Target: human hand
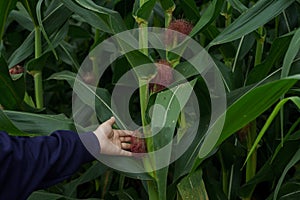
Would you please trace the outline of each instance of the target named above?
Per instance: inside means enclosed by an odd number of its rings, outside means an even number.
[[[132,156],[132,154],[130,151],[126,151],[126,150],[130,150],[131,146],[128,142],[132,141],[131,140],[131,136],[133,133],[132,131],[124,130],[117,130],[112,128],[112,126],[115,122],[115,118],[111,116],[111,118],[100,125],[98,127],[94,132],[100,144],[100,153],[103,154],[111,155],[128,156]]]

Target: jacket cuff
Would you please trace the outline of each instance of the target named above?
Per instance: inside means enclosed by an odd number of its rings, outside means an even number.
[[[96,159],[100,156],[100,152],[101,148],[98,140],[96,136],[93,132],[86,132],[88,133],[84,133],[78,134],[81,141],[90,156],[88,157],[87,162],[92,161]]]

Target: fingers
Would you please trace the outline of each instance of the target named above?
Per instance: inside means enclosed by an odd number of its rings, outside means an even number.
[[[120,138],[121,143],[122,142],[130,142],[131,140],[131,136],[124,136],[126,137],[122,136]]]
[[[133,131],[125,130],[114,130],[120,137],[125,136],[134,136],[134,132]]]
[[[106,143],[109,145],[105,147],[104,146],[105,150],[103,148],[102,154],[112,155],[123,156],[131,156],[133,155],[132,152],[126,150],[129,150],[131,148],[131,144],[125,143],[121,143],[119,147],[118,145],[111,143]]]
[[[127,149],[127,150],[131,148],[131,144],[127,143],[121,143],[121,148],[123,149]]]

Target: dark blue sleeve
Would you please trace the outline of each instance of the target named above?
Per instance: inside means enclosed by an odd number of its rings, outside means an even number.
[[[78,170],[81,165],[96,159],[86,149],[81,140],[85,140],[84,143],[93,146],[94,153],[100,151],[99,143],[96,137],[92,132],[88,133],[79,134],[69,131],[57,131],[48,136],[26,137],[13,137],[4,132],[0,132],[0,199],[25,199],[35,190],[51,186],[69,177]]]

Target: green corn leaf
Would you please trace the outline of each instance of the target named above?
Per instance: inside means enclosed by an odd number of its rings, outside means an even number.
[[[4,112],[11,122],[20,130],[22,130],[22,132],[29,133],[32,135],[48,135],[57,130],[71,130],[75,131],[75,127],[73,121],[65,116],[64,114],[52,115],[44,114],[40,114],[25,112],[14,111],[4,110]],[[17,134],[13,133],[14,135],[19,134],[19,132],[15,133]]]
[[[0,91],[4,98],[0,98],[0,104],[6,109],[17,109],[21,110],[24,109],[23,105],[22,105],[25,92],[25,88],[24,79],[20,79],[20,81],[16,82],[18,81],[13,81],[9,73],[7,64],[2,55],[0,55]],[[20,85],[24,87],[21,87],[17,86],[18,83]]]
[[[116,191],[110,191],[110,194],[116,198],[124,200],[133,200],[138,199],[140,198],[138,193],[137,192],[135,187],[131,187],[129,188],[128,188]]]
[[[20,63],[31,55],[33,54],[34,50],[34,31],[32,31],[24,41],[20,47],[15,51],[13,53],[8,59],[9,67],[10,68]]]
[[[78,4],[71,0],[63,0],[64,5],[70,10],[79,15],[90,24],[95,27],[102,31],[110,33],[112,32],[111,29],[107,23],[103,18],[108,16],[105,14],[101,14],[104,16],[99,16],[98,14],[94,12],[90,12],[89,10],[82,7],[78,5]]]
[[[291,66],[294,60],[294,59],[299,51],[300,47],[300,28],[298,28],[293,37],[290,43],[289,48],[288,48],[286,53],[285,56],[282,69],[281,77],[287,77],[289,74]]]
[[[245,12],[248,8],[239,0],[227,0],[230,4],[230,5],[241,13]]]
[[[205,12],[200,19],[196,24],[193,29],[189,35],[192,37],[196,35],[196,34],[200,32],[208,26],[209,26],[211,22],[212,22],[218,17],[223,5],[224,0],[213,0],[212,2],[206,10]]]
[[[75,198],[69,197],[65,195],[58,194],[46,191],[40,190],[38,191],[36,191],[31,194],[28,198],[28,200],[42,200],[40,199],[47,200],[57,200],[61,199],[68,200],[78,200],[78,198]],[[99,198],[88,198],[85,200],[99,200]]]
[[[297,132],[292,135],[294,136],[291,136],[291,135],[295,130],[300,123],[300,117],[291,127],[287,133],[284,137],[282,141],[283,142],[279,144],[275,150],[271,160],[271,164],[273,162],[279,152],[283,147],[284,143],[288,140],[293,138],[294,137],[298,135],[296,134]]]
[[[34,25],[29,15],[26,10],[22,4],[17,4],[17,9],[11,11],[9,17],[11,20],[15,20],[18,24],[24,28],[29,31],[32,31],[34,29]]]
[[[43,34],[43,35],[47,42],[56,59],[58,59],[58,58],[57,54],[47,34],[43,25],[42,18],[41,8],[43,1],[44,0],[39,0],[36,7],[37,18],[39,26]]]
[[[151,14],[153,9],[156,2],[156,0],[149,0],[144,3],[140,8],[140,6],[139,4],[140,0],[136,0],[135,3],[133,13],[134,19],[135,17],[137,22],[142,21],[147,22]]]
[[[199,145],[205,136],[207,130],[211,119],[211,101],[208,89],[206,87],[206,82],[200,78],[194,88],[194,92],[197,94],[197,98],[199,103],[200,118],[200,122],[199,124],[197,134],[196,132],[195,137],[189,147],[179,159],[175,161],[175,166],[173,178],[174,183],[178,181],[180,177],[184,175],[189,173],[192,167],[194,162],[198,155],[200,146]],[[199,120],[197,114],[195,113],[195,109],[194,105],[187,104],[184,109],[185,116],[186,122],[186,126],[184,132],[184,136],[189,137],[192,131],[195,126],[192,122]],[[179,127],[177,134],[181,130]]]
[[[225,60],[230,60],[234,58],[235,58],[236,54],[236,48],[233,44],[229,43],[225,43],[227,44],[220,45],[218,48],[218,49],[221,53]],[[203,34],[207,36],[209,40],[211,40],[218,36],[220,33],[220,32],[217,27],[216,27],[213,25],[209,25],[203,32]]]
[[[284,184],[283,184],[278,193],[278,199],[283,200],[298,200],[300,197],[300,192],[299,188],[300,184],[296,181],[291,180]],[[273,194],[272,194],[265,200],[272,200],[273,198]]]
[[[208,48],[215,45],[222,44],[228,42],[233,41],[255,30],[259,27],[265,24],[278,15],[285,9],[292,4],[295,0],[259,0],[254,6],[250,8],[234,21],[228,27],[223,30],[221,34],[217,37],[209,44]]]
[[[259,133],[252,146],[248,154],[244,164],[245,165],[248,160],[253,153],[256,149],[258,144],[264,135],[268,128],[271,124],[274,119],[280,110],[284,105],[286,102],[291,101],[300,109],[300,97],[291,97],[283,99],[282,99],[276,106],[273,110],[269,117],[268,118],[266,122]]]
[[[15,126],[3,111],[3,110],[0,109],[0,130],[3,131],[4,131],[10,134],[10,135],[19,136],[29,136],[29,134],[22,131]]]
[[[90,167],[82,174],[77,178],[64,185],[63,186],[64,190],[64,194],[67,196],[76,196],[77,190],[79,185],[86,183],[93,180],[97,178],[106,172],[108,168],[107,166],[99,162],[94,162],[92,166]]]
[[[9,73],[7,64],[2,55],[1,53],[0,55],[0,91],[5,98],[0,98],[0,105],[6,109],[11,110],[28,111],[35,112],[40,111],[35,108],[30,106],[24,101],[25,95],[25,82],[24,75],[20,74],[14,75],[17,77],[14,81]]]
[[[69,18],[71,16],[72,12],[67,9],[64,5],[60,5],[52,12],[51,12],[44,18],[43,22],[45,29],[45,31],[49,34],[47,35],[51,35],[58,31],[59,32],[62,30],[60,29],[66,22]],[[27,37],[19,48],[16,49],[8,59],[9,67],[11,67],[23,61],[34,53],[34,31],[32,31]]]
[[[181,6],[184,12],[187,19],[191,21],[198,21],[200,17],[200,13],[194,0],[186,0],[181,2]]]
[[[69,59],[68,60],[64,59],[61,59],[65,62],[73,66],[74,66],[76,72],[77,71],[78,71],[80,67],[80,65],[77,60],[77,58],[73,55],[71,53],[68,47],[70,46],[66,41],[62,41],[59,46],[58,50],[60,55],[64,55],[61,57],[65,57],[64,56]],[[67,61],[69,60],[70,62]]]
[[[157,128],[162,128],[159,132],[151,138],[146,139],[148,151],[153,151],[158,150],[164,147],[164,153],[156,154],[156,152],[153,156],[154,162],[159,164],[169,162],[171,156],[172,146],[171,146],[175,128],[177,120],[181,111],[185,105],[191,95],[191,93],[196,82],[194,79],[193,81],[186,83],[181,84],[170,89],[162,92],[158,93],[155,99],[155,106],[153,110],[151,123],[152,133],[155,133]],[[156,170],[158,192],[160,199],[165,199],[167,185],[168,167]]]
[[[209,155],[207,149],[210,150],[213,144],[217,148],[220,144],[237,131],[253,120],[261,114],[271,106],[284,94],[300,79],[299,74],[285,79],[278,80],[267,83],[260,86],[253,87],[241,96],[236,100],[227,108],[225,122],[222,132],[217,142],[213,141],[210,143],[203,143],[199,151],[201,156],[196,159],[194,164],[193,169],[196,169],[202,161],[205,155]],[[257,98],[262,97],[264,98]]]
[[[268,75],[277,62],[281,61],[282,57],[283,58],[287,51],[289,44],[291,40],[292,36],[291,34],[287,34],[276,39],[273,42],[268,56],[263,63],[260,64],[256,67],[251,70],[247,79],[247,84],[250,84],[255,83],[260,81]]]
[[[203,171],[199,170],[195,172],[190,174],[182,179],[177,186],[179,194],[180,195],[182,199],[197,200],[207,200],[209,199],[207,194],[204,182],[202,178],[202,172]]]
[[[0,20],[1,18],[0,23],[0,40],[1,42],[4,33],[7,20],[9,14],[12,9],[16,6],[17,0],[12,0],[6,1],[2,0],[4,1],[0,1]]]
[[[238,193],[240,197],[248,197],[253,191],[258,184],[264,182],[272,182],[276,179],[277,180],[282,174],[286,166],[292,158],[299,148],[299,140],[295,140],[297,141],[287,141],[286,145],[283,146],[280,150],[277,155],[271,163],[271,158],[270,158],[264,162],[263,166],[260,167],[253,178],[250,179],[247,183],[242,186]],[[239,172],[240,170],[240,166],[238,170]],[[268,200],[270,200],[269,197]],[[272,196],[273,198],[273,193]]]
[[[279,179],[275,189],[274,192],[273,200],[276,200],[278,195],[279,190],[283,182],[285,177],[288,172],[300,159],[300,148],[294,155],[290,161],[286,166]]]
[[[121,127],[122,129],[126,129],[126,125],[121,120],[119,116],[111,109],[110,104],[110,95],[106,89],[99,88],[96,90],[90,86],[79,80],[79,78],[76,82],[76,74],[72,72],[68,71],[63,71],[58,73],[52,74],[48,79],[65,80],[69,83],[72,88],[73,86],[74,91],[83,102],[87,105],[92,105],[91,102],[92,100],[96,100],[95,105],[100,107],[101,112],[97,112],[97,114],[101,121],[103,122],[108,119],[112,116],[114,116],[119,123],[120,121]],[[75,82],[76,83],[76,87],[74,87]]]
[[[244,94],[230,106],[228,108],[226,114],[226,119],[222,134],[218,141],[218,145],[231,135],[250,122],[266,110],[276,102],[280,98],[282,94],[285,94],[300,78],[299,74],[285,79],[278,80],[256,87],[255,87]],[[262,98],[256,98],[258,97],[264,97]]]
[[[57,130],[75,130],[75,128],[72,120],[67,118],[65,115],[61,114],[57,115],[35,114],[36,113],[23,112],[7,110],[0,110],[0,130],[5,131],[11,135],[16,136],[31,136],[44,135],[48,135]]]
[[[83,7],[95,12],[96,12],[107,15],[107,14],[114,15],[112,14],[117,14],[117,12],[113,10],[100,6],[94,3],[93,1],[89,0],[75,0],[77,3]]]
[[[174,10],[176,5],[175,4],[173,0],[159,0],[160,3],[163,9],[167,12],[173,11]]]
[[[31,18],[31,19],[35,26],[38,26],[38,22],[36,10],[37,5],[38,1],[34,0],[21,0],[21,1],[23,5],[26,9]]]
[[[53,51],[57,51],[54,49],[57,48],[61,43],[65,42],[65,39],[68,33],[69,29],[69,23],[67,22],[61,26],[58,30],[51,35],[50,36],[49,40],[48,45],[44,45],[43,48],[44,53],[48,53],[50,51],[55,52]],[[54,53],[52,54],[56,55]],[[50,44],[51,42],[51,46]]]
[[[46,65],[48,58],[50,54],[48,53],[44,53],[44,54],[39,57],[40,58],[35,58],[26,63],[25,68],[29,71],[37,71],[42,70],[42,68]]]
[[[126,29],[126,27],[123,21],[118,12],[99,6],[92,1],[90,0],[85,0],[81,1],[77,0],[63,0],[64,5],[71,10],[82,17],[84,19],[90,24],[98,29],[108,33],[116,33],[127,30]]]

